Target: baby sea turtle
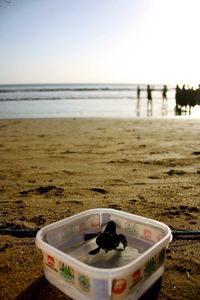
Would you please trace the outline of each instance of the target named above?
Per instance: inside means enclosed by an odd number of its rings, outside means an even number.
[[[125,250],[125,249],[127,245],[127,241],[125,236],[121,234],[117,234],[116,231],[116,225],[114,221],[109,221],[106,226],[105,230],[103,232],[95,233],[89,233],[84,235],[84,240],[86,241],[91,239],[95,237],[97,237],[96,240],[96,244],[99,246],[95,249],[90,251],[89,253],[90,255],[94,255],[98,253],[100,250],[101,249],[105,250],[106,254],[109,251],[114,249],[115,250],[120,251]],[[119,248],[116,248],[119,246],[120,242],[123,244],[123,249]]]

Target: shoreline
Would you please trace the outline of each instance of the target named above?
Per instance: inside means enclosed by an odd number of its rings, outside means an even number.
[[[131,121],[142,120],[140,121],[163,120],[184,120],[182,121],[189,120],[195,120],[200,121],[200,117],[196,115],[192,116],[193,115],[177,115],[169,116],[165,115],[167,116],[131,116],[123,117],[125,116],[120,117],[114,116],[106,116],[102,117],[90,116],[54,116],[56,117],[51,116],[43,117],[45,116],[39,117],[41,116],[29,117],[31,116],[23,117],[2,118],[0,118],[0,122],[5,121],[21,120],[19,121],[28,120],[98,120],[106,120]]]
[[[200,206],[199,200],[200,190],[199,178],[200,174],[200,146],[199,135],[200,123],[199,119],[181,117],[137,118],[68,118],[0,119],[0,161],[1,165],[0,196],[2,211],[0,223],[15,228],[41,228],[46,225],[85,210],[97,207],[109,207],[133,213],[165,223],[172,229],[198,230]],[[8,235],[0,236],[1,244],[0,252],[1,264],[0,294],[2,299],[69,299],[45,280],[43,273],[42,258],[36,247],[34,238],[16,238]],[[199,252],[200,246],[198,241],[172,241],[166,255],[166,267],[158,300],[171,299],[197,299],[199,294],[200,270]],[[105,193],[94,191],[94,187],[104,189]]]

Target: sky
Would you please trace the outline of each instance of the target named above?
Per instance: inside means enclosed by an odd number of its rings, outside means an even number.
[[[199,14],[200,0],[0,0],[0,84],[35,83],[143,83],[180,84],[184,83],[194,85],[200,83],[200,61],[199,57],[200,49],[200,40],[199,36],[200,22]]]

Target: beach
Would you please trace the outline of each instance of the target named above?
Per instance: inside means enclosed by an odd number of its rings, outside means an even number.
[[[176,117],[170,119],[166,118],[110,119],[92,118],[17,119],[0,120],[0,158],[1,172],[0,177],[1,227],[33,229],[38,229],[44,226],[88,209],[100,207],[112,208],[160,221],[168,225],[171,229],[190,230],[199,230],[200,218],[200,119]],[[46,280],[43,273],[42,255],[35,245],[35,238],[19,238],[9,235],[0,235],[0,299],[7,299],[61,299],[70,299]],[[180,240],[173,240],[167,250],[165,268],[159,300],[170,299],[198,299],[200,288],[200,241]]]

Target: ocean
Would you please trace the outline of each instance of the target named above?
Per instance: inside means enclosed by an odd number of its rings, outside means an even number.
[[[163,85],[151,85],[152,90],[152,106],[147,106],[147,85],[139,84],[28,84],[24,85],[0,85],[0,119],[23,118],[42,118],[77,117],[92,117],[124,118],[147,117],[175,117],[175,87],[168,85],[167,102],[163,103],[162,94]],[[137,87],[140,86],[140,100],[137,96]]]

